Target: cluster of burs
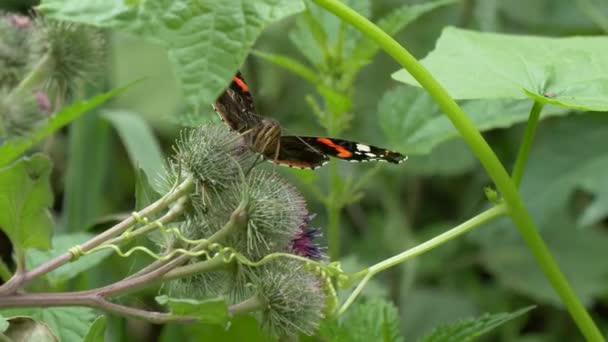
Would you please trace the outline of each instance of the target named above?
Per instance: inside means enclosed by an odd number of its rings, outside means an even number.
[[[45,124],[54,108],[61,108],[81,87],[84,83],[95,79],[104,60],[104,41],[102,35],[95,29],[80,25],[31,18],[26,16],[0,13],[0,142],[6,141],[26,136],[37,128]]]
[[[229,247],[249,260],[258,261],[272,253],[289,253],[317,260],[323,257],[319,247],[314,240],[318,230],[308,226],[311,218],[302,195],[295,187],[277,175],[277,171],[272,167],[254,167],[258,157],[248,149],[239,135],[230,131],[222,124],[207,124],[183,134],[178,141],[175,155],[170,164],[167,186],[178,183],[179,179],[190,176],[196,180],[195,190],[190,197],[190,205],[185,221],[180,224],[180,232],[190,239],[203,239],[211,237],[228,228],[222,235],[221,245]],[[299,332],[309,334],[314,333],[327,308],[324,281],[321,276],[310,269],[304,261],[280,257],[263,264],[251,266],[233,259],[223,267],[172,282],[168,287],[171,297],[202,298],[221,295],[228,299],[233,306],[248,306],[260,315],[262,323],[272,332],[283,337],[295,336]],[[179,241],[169,241],[166,247],[175,248]],[[237,224],[228,224],[236,217],[243,219]]]

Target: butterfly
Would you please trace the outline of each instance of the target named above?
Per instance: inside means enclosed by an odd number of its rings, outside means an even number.
[[[353,162],[384,161],[399,164],[408,158],[404,155],[386,149],[347,140],[324,137],[282,135],[280,123],[273,119],[259,115],[255,108],[252,95],[240,72],[236,73],[230,84],[214,103],[213,107],[223,121],[234,131],[238,132],[245,138],[245,142],[249,148],[271,162],[297,168],[310,169],[315,169],[324,165],[329,161],[329,156]]]

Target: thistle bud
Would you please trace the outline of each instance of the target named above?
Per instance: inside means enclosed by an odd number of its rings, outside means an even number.
[[[103,69],[105,53],[105,41],[99,31],[93,27],[72,23],[41,19],[36,22],[36,42],[35,47],[37,51],[30,63],[35,67],[44,68],[44,82],[45,90],[52,95],[51,98],[64,100],[74,95],[75,91],[85,83],[95,80]]]
[[[300,332],[311,336],[317,329],[322,319],[325,300],[325,294],[317,276],[303,268],[302,263],[294,260],[278,260],[257,268],[250,269],[252,282],[256,292],[255,296],[262,304],[261,317],[262,325],[268,328],[270,332],[281,338],[290,340],[295,339]]]

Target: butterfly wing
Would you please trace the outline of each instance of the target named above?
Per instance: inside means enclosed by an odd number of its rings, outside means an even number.
[[[407,157],[399,153],[382,148],[346,140],[323,137],[296,137],[311,149],[315,150],[319,153],[349,161],[357,162],[380,161],[384,161],[398,164],[405,160]]]
[[[299,136],[282,136],[280,139],[280,143],[279,148],[275,155],[264,155],[265,158],[275,163],[293,167],[308,169],[314,169],[324,165],[329,161],[328,157],[303,141]]]
[[[233,130],[240,133],[243,133],[258,126],[261,121],[261,117],[256,112],[252,96],[247,85],[239,72],[236,73],[230,85],[217,99],[213,106],[215,110],[223,121]]]

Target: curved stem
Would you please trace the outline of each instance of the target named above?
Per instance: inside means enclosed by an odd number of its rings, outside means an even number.
[[[483,212],[455,227],[435,237],[401,253],[380,262],[368,268],[353,274],[352,278],[364,277],[355,290],[350,295],[339,310],[338,315],[341,315],[352,303],[361,291],[366,283],[376,274],[380,272],[433,249],[483,224],[493,220],[499,217],[507,214],[507,209],[504,204],[500,204]]]
[[[447,231],[408,250],[380,262],[368,268],[368,269],[371,274],[375,274],[435,248],[477,227],[494,219],[507,214],[507,207],[503,204],[499,204],[479,214],[457,226]]]
[[[512,179],[516,186],[520,185],[523,174],[523,172],[532,144],[538,124],[543,104],[537,101],[535,101],[528,118],[527,124],[514,167],[512,173]]]
[[[502,195],[508,208],[509,214],[534,256],[537,262],[567,308],[585,338],[591,341],[604,341],[601,333],[568,283],[538,232],[532,219],[525,206],[516,186],[499,160],[477,129],[447,92],[417,60],[404,48],[396,41],[374,24],[338,0],[312,0],[316,3],[352,25],[375,42],[387,53],[406,69],[431,96],[450,120],[473,151]]]

